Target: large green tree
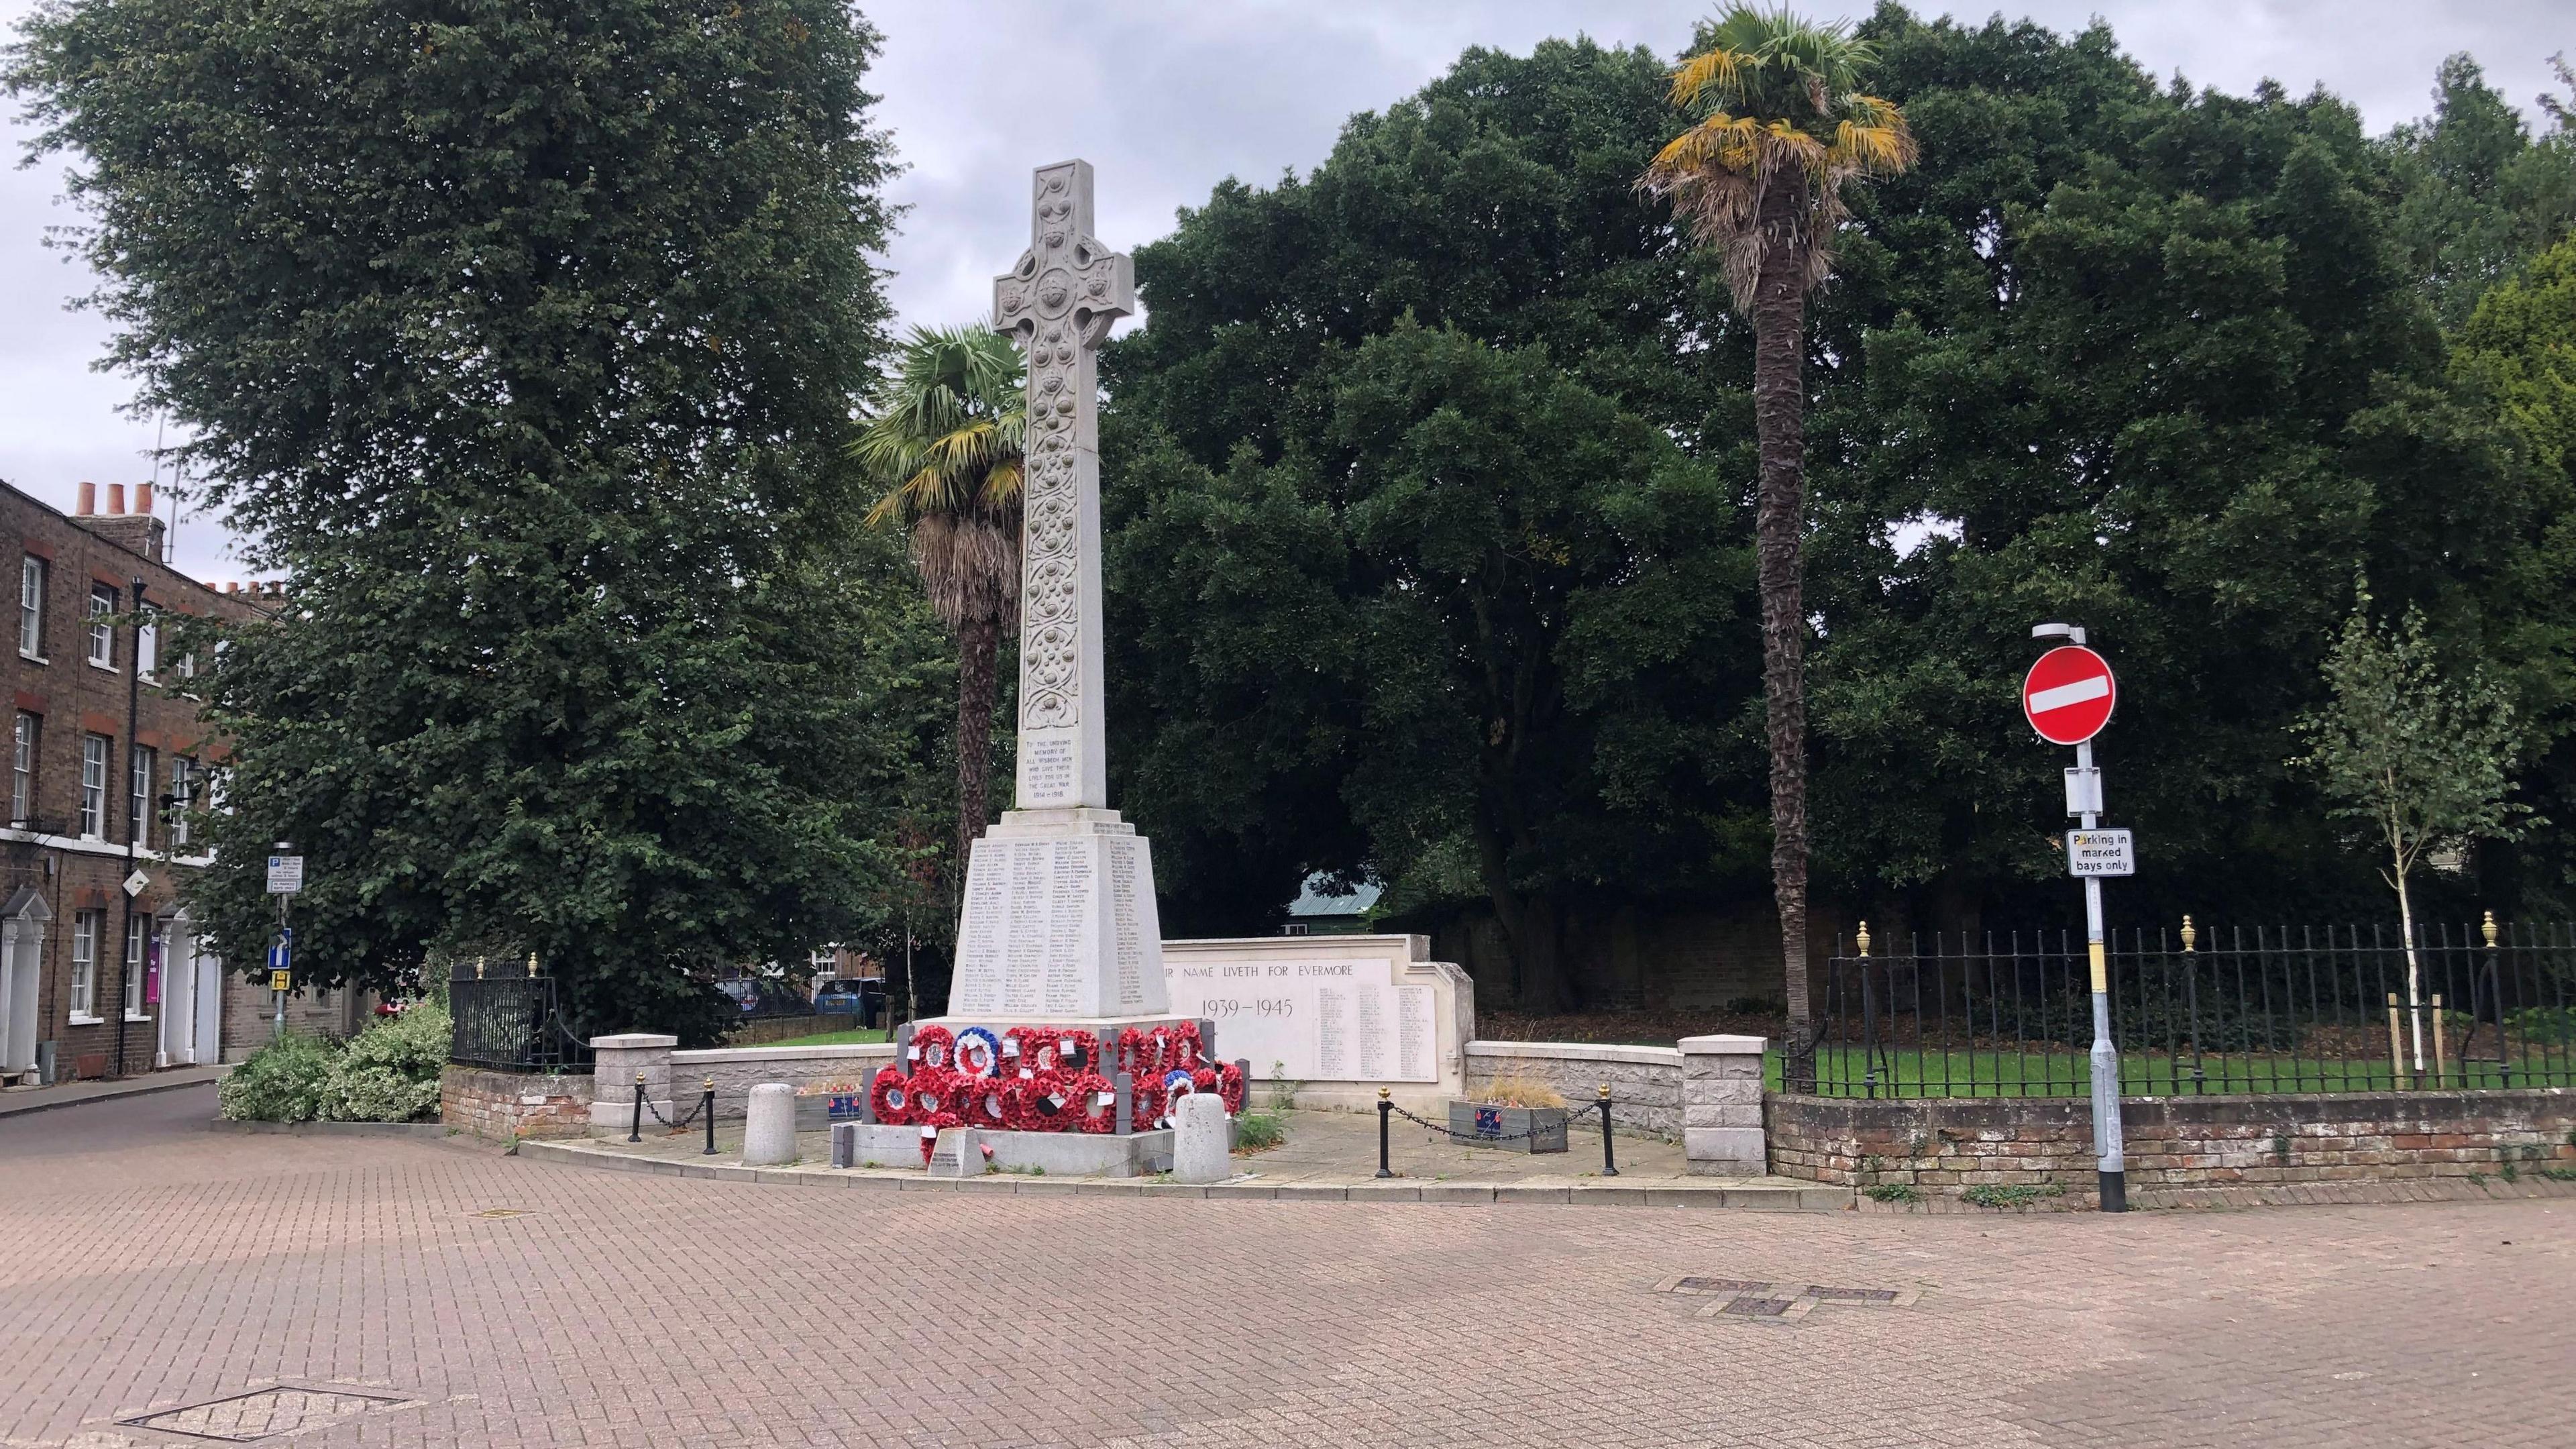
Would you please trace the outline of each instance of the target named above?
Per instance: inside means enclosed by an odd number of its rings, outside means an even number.
[[[31,20],[8,76],[40,124],[36,149],[66,151],[118,364],[193,434],[190,469],[293,596],[276,620],[234,632],[206,684],[210,718],[234,739],[234,772],[193,906],[223,952],[255,963],[268,919],[255,868],[271,839],[292,838],[310,861],[298,935],[305,980],[395,983],[437,948],[534,950],[563,981],[577,1022],[707,1032],[718,966],[803,953],[863,929],[893,864],[870,842],[872,782],[900,764],[873,708],[902,664],[867,648],[891,561],[854,568],[850,527],[866,501],[841,451],[886,315],[869,255],[885,238],[885,143],[866,123],[872,30],[828,0],[386,6],[362,0],[64,0]]]
[[[1761,463],[1755,542],[1762,625],[1774,889],[1783,947],[1783,971],[1792,1075],[1805,1075],[1812,1056],[1808,935],[1808,743],[1805,656],[1811,626],[1804,603],[1807,297],[1832,276],[1839,230],[1849,216],[1845,195],[1865,179],[1899,174],[1916,160],[1916,144],[1899,107],[1857,89],[1876,52],[1841,23],[1818,25],[1787,12],[1736,5],[1694,36],[1693,53],[1676,69],[1669,96],[1687,123],[1646,168],[1639,185],[1669,200],[1694,237],[1721,252],[1733,301],[1753,324],[1755,426]]]
[[[1717,261],[1679,235],[1633,181],[1667,125],[1667,66],[1648,53],[1550,41],[1523,58],[1476,50],[1416,98],[1352,120],[1324,165],[1265,190],[1228,182],[1136,260],[1151,325],[1110,348],[1105,426],[1115,781],[1123,804],[1155,835],[1171,930],[1262,930],[1312,869],[1383,876],[1417,923],[1466,906],[1502,924],[1522,990],[1536,1004],[1600,1000],[1607,983],[1562,970],[1570,925],[1654,896],[1750,895],[1761,881],[1758,691],[1745,499],[1752,475],[1744,381]]]
[[[2576,226],[2576,136],[2567,107],[2576,97],[2576,79],[2561,58],[2551,64],[2571,98],[2540,97],[2547,119],[2537,133],[2485,76],[2474,57],[2457,53],[2438,68],[2431,115],[2397,127],[2380,142],[2395,203],[2390,232],[2403,263],[2447,329],[2463,324],[2487,290],[2517,272],[2528,259]]]

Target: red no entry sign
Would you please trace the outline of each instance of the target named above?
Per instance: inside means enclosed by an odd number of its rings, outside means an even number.
[[[2107,661],[2087,647],[2071,645],[2051,649],[2033,664],[2026,677],[2022,697],[2025,714],[2033,728],[2049,743],[2076,745],[2091,739],[2108,721],[2116,704],[2116,685]]]

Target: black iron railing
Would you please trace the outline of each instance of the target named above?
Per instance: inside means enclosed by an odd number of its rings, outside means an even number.
[[[512,1071],[585,1073],[592,1070],[593,1056],[586,1034],[575,1030],[562,1016],[553,979],[543,975],[510,974],[487,977],[463,976],[448,983],[453,1026],[449,1060],[457,1064]]]
[[[2576,927],[2419,928],[2412,952],[2396,928],[2196,930],[2187,921],[2179,931],[2111,932],[2108,943],[2112,1036],[2121,1053],[2121,1089],[2132,1096],[2576,1086]],[[1787,1082],[1789,1089],[1840,1097],[2085,1096],[2090,1090],[2088,1051],[2093,1037],[2088,947],[2075,933],[2022,933],[2003,936],[1910,938],[1899,953],[1869,954],[1865,937],[1830,959],[1817,1010],[1819,1041],[1811,1080]]]

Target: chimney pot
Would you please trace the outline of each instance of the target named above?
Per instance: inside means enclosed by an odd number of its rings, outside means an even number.
[[[107,513],[111,516],[122,516],[125,512],[125,486],[121,483],[113,483],[107,484]]]
[[[80,516],[90,516],[96,511],[96,485],[94,481],[83,480],[78,484],[76,514]]]
[[[150,516],[154,513],[154,483],[147,481],[135,485],[134,512],[139,515]]]

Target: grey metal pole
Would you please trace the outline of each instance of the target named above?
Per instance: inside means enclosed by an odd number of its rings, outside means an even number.
[[[2100,1211],[2126,1212],[2124,1139],[2120,1104],[2118,1055],[2112,1039],[2101,884],[2097,877],[2083,878],[2094,1037],[2090,1052],[2092,1117],[2097,1154],[2097,1181]],[[2096,779],[2090,741],[2075,746],[2077,767],[2084,780]],[[2098,812],[2089,808],[2081,813],[2082,827],[2089,830],[2098,827]]]

